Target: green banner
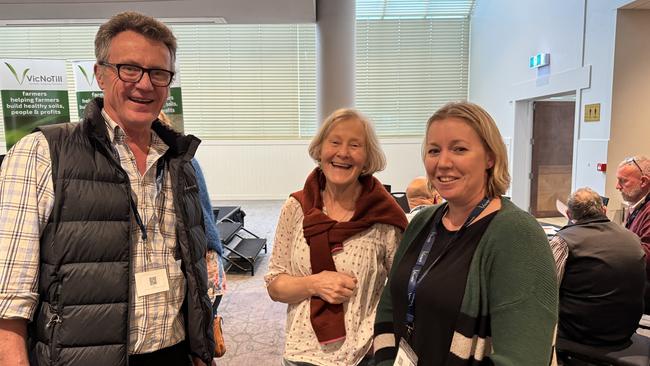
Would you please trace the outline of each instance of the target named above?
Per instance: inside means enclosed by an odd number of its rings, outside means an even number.
[[[0,96],[1,96],[5,128],[5,137],[7,148],[8,149],[22,137],[32,132],[34,128],[42,125],[69,122],[70,118],[68,94],[67,90],[2,90]]]
[[[175,88],[170,88],[169,95],[167,100],[162,110],[167,114],[178,114],[182,115],[183,113],[182,102],[182,98],[181,87]]]
[[[84,115],[84,111],[88,103],[93,99],[97,97],[103,97],[103,91],[79,91],[76,93],[77,97],[77,106],[78,114],[80,121]]]
[[[180,87],[172,87],[169,91],[169,95],[167,100],[162,110],[168,117],[172,122],[172,127],[178,131],[183,132],[184,130],[183,110],[182,105],[182,95]]]

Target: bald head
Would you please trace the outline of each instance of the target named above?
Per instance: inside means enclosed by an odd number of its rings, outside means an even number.
[[[625,159],[619,163],[618,167],[629,165],[634,167],[639,170],[642,175],[650,175],[650,159],[644,155],[635,155]]]
[[[650,160],[646,157],[642,155],[637,155],[623,160],[619,165],[616,172],[617,184],[616,189],[620,191],[623,199],[628,203],[633,204],[639,201],[650,192]]]
[[[584,187],[577,190],[569,195],[568,204],[567,202],[568,209],[567,213],[570,219],[578,221],[579,220],[591,219],[603,216],[605,212],[605,208],[602,200],[599,194],[590,188]]]
[[[409,206],[412,209],[418,206],[423,205],[433,205],[435,202],[434,195],[428,187],[428,180],[424,177],[416,177],[408,186],[406,190],[406,195],[408,200]]]

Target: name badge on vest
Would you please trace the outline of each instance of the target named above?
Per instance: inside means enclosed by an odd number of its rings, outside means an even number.
[[[169,290],[169,284],[166,270],[163,268],[155,270],[152,270],[144,272],[135,273],[136,296],[141,297],[157,293],[164,292]]]
[[[405,339],[401,338],[399,343],[399,347],[394,364],[394,366],[417,366],[418,357],[417,356],[408,343]]]

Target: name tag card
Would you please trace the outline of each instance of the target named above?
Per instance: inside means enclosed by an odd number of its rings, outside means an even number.
[[[169,284],[166,270],[163,268],[155,270],[152,270],[135,274],[136,296],[141,297],[157,293],[164,292],[169,290]]]
[[[402,338],[400,340],[398,352],[393,366],[417,366],[418,357],[406,341]]]

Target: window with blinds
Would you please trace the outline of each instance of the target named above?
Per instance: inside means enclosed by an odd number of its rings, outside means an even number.
[[[311,24],[289,25],[174,25],[173,29],[179,43],[178,58],[183,96],[184,117],[186,130],[206,139],[286,139],[299,138],[312,135],[316,125],[315,96],[315,25]]]
[[[183,98],[184,121],[186,132],[195,134],[203,139],[293,139],[313,135],[316,128],[315,105],[315,24],[287,25],[202,25],[171,25],[179,44],[177,54]],[[0,27],[0,58],[35,58],[94,59],[94,37],[98,26],[44,26],[40,27]],[[76,100],[72,67],[68,65],[71,119],[76,120]]]
[[[467,98],[469,46],[469,16],[474,0],[357,0],[356,55],[356,106],[374,121],[378,134],[382,136],[421,136],[426,122],[435,110],[447,102]]]
[[[313,136],[316,129],[316,95],[315,24],[267,25],[184,25],[171,25],[180,45],[177,54],[182,89],[185,130],[204,139],[298,139]],[[468,97],[469,14],[475,0],[357,0],[356,59],[356,107],[373,119],[380,136],[421,136],[426,119],[443,103]],[[93,44],[97,26],[72,26],[0,27],[0,58],[35,58],[94,59]],[[77,119],[72,68],[68,64],[68,78],[72,119]]]

